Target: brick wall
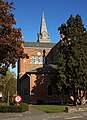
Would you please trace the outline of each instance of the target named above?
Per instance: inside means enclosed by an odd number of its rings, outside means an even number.
[[[29,56],[29,59],[23,58],[25,59],[20,59],[20,77],[28,71],[30,71],[43,66],[43,63],[40,62],[40,58],[44,56],[44,52],[43,54],[44,49],[45,49],[45,56],[47,56],[48,52],[49,54],[50,48],[49,49],[42,48],[37,48],[39,49],[35,48],[24,48],[25,54],[26,52]],[[36,62],[32,63],[32,55],[34,57],[34,61]],[[36,61],[36,57],[38,57],[38,60],[39,62]]]

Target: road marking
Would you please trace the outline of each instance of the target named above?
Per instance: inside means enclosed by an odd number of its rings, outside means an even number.
[[[72,117],[64,118],[68,120],[69,119],[74,119],[79,118],[83,118],[83,116],[74,116],[76,117]]]

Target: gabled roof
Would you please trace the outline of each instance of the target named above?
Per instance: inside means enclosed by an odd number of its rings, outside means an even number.
[[[48,43],[40,42],[24,42],[24,47],[28,47],[33,48],[33,47],[44,48],[51,48],[55,46],[57,44],[55,43],[51,43],[53,42]]]

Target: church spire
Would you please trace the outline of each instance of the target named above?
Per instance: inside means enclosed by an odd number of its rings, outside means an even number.
[[[40,32],[38,34],[38,42],[50,42],[49,33],[48,35],[47,28],[44,15],[44,10],[42,10],[42,15],[40,28]]]
[[[41,34],[43,31],[47,32],[47,29],[45,20],[44,15],[44,11],[42,9],[42,14],[41,25],[40,30]]]

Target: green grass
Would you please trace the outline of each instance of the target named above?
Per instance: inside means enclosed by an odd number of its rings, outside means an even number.
[[[48,113],[52,113],[65,112],[65,107],[67,106],[57,105],[33,105],[32,107],[36,108],[37,109],[41,110]]]

